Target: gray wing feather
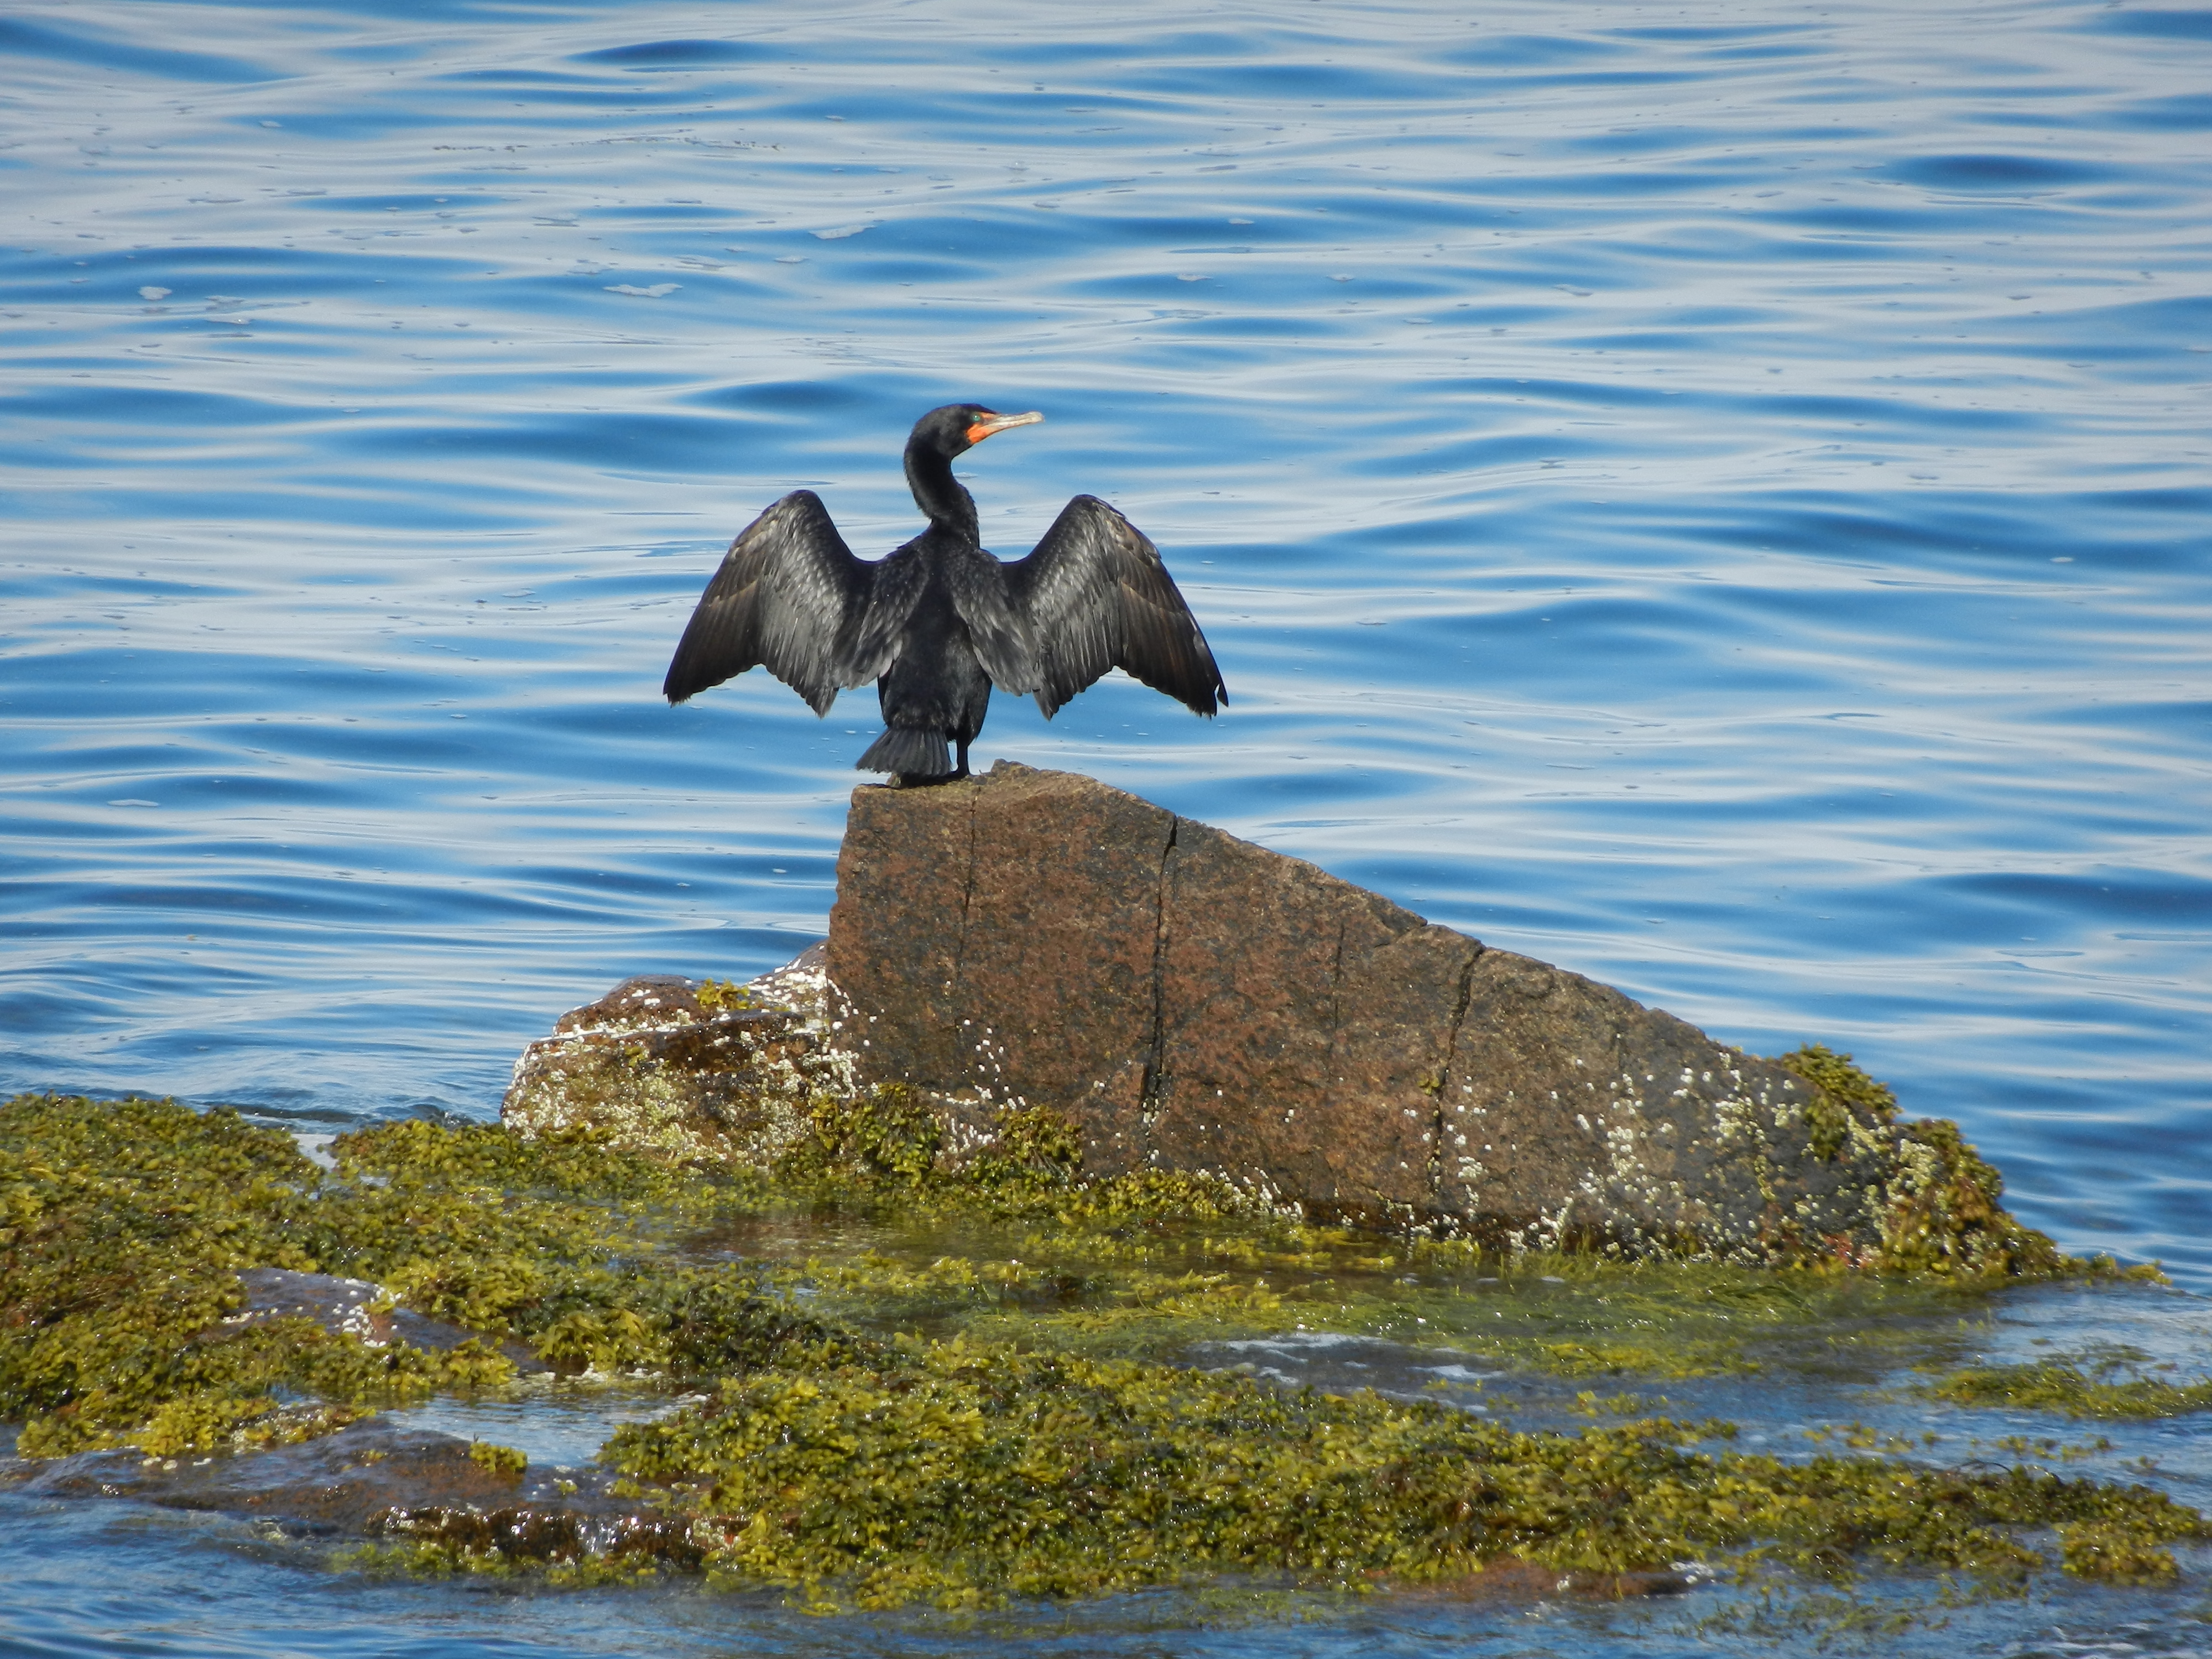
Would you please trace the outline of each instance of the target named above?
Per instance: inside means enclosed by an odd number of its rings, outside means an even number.
[[[1047,717],[1114,666],[1122,668],[1142,683],[1176,698],[1200,714],[1212,715],[1228,699],[1218,670],[1201,631],[1151,540],[1110,505],[1088,495],[1073,497],[1029,556],[1004,568],[1010,594],[1036,642],[1038,672],[1035,698]]]
[[[927,574],[920,557],[903,549],[879,563],[861,565],[873,580],[864,605],[851,609],[838,639],[837,658],[843,677],[840,683],[847,687],[865,684],[883,674],[900,653],[901,635],[926,586]]]
[[[1030,620],[1016,600],[1006,565],[981,549],[959,554],[947,565],[946,575],[955,609],[967,628],[976,655],[994,685],[1018,696],[1037,690],[1044,684],[1039,650]]]
[[[863,684],[880,669],[857,676],[846,645],[867,611],[879,567],[858,559],[850,551],[817,495],[799,489],[775,502],[734,539],[686,627],[665,679],[664,694],[676,703],[758,665],[798,692],[819,714],[827,714],[840,688]]]

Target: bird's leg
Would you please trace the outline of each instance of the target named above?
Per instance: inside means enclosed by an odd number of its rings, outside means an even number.
[[[969,775],[969,752],[970,739],[965,737],[957,737],[957,768],[951,775],[951,781],[965,779]]]

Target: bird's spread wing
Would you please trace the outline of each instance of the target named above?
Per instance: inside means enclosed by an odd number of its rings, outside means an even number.
[[[764,665],[821,714],[828,712],[840,688],[865,683],[880,669],[856,676],[848,649],[868,609],[878,568],[853,556],[817,495],[800,489],[779,500],[736,538],[693,613],[668,670],[663,690],[671,702],[679,702],[756,665]]]
[[[976,656],[995,686],[1018,695],[1037,691],[1044,683],[1041,657],[1034,631],[1023,606],[1016,601],[1009,568],[987,552],[977,548],[949,560],[945,571],[955,608],[968,629]]]
[[[1036,699],[1047,717],[1114,666],[1121,667],[1142,683],[1176,698],[1199,714],[1212,716],[1227,698],[1210,647],[1152,543],[1115,509],[1093,495],[1074,496],[1028,557],[1004,567],[1010,595],[1037,645]]]

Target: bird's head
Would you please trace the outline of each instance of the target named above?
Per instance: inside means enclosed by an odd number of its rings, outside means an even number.
[[[908,447],[921,446],[933,450],[949,459],[960,454],[995,433],[1012,428],[1041,422],[1045,417],[1037,410],[1008,416],[973,403],[941,406],[923,416],[913,429]]]

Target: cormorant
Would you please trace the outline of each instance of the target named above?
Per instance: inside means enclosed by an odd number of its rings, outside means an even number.
[[[1152,541],[1102,499],[1075,495],[1028,556],[1006,564],[980,546],[975,503],[951,471],[953,459],[994,433],[1042,421],[1041,412],[1003,415],[970,403],[933,409],[915,422],[904,452],[905,477],[929,526],[880,562],[852,554],[817,495],[804,489],[783,496],[735,538],[690,620],[667,672],[663,691],[672,704],[761,665],[826,716],[839,690],[877,681],[885,730],[856,762],[856,769],[892,773],[900,785],[936,783],[968,776],[969,747],[983,726],[992,685],[1033,696],[1047,718],[1115,665],[1207,717],[1228,701],[1212,653]]]

